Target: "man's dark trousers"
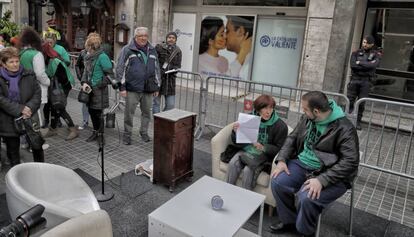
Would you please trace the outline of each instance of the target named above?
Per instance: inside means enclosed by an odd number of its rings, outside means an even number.
[[[347,96],[350,102],[350,113],[352,113],[354,109],[354,105],[357,99],[368,97],[371,85],[369,77],[352,77],[347,87]],[[362,102],[359,107],[357,119],[358,123],[361,122],[362,117],[365,109],[365,102]]]
[[[345,184],[341,182],[322,189],[319,199],[311,200],[313,199],[307,197],[309,191],[303,191],[303,183],[307,180],[307,176],[313,171],[303,163],[297,159],[287,161],[288,168],[290,172],[290,176],[284,172],[280,173],[277,177],[272,179],[271,187],[274,198],[275,197],[278,216],[280,221],[285,224],[296,224],[296,228],[301,234],[310,235],[315,232],[319,215],[326,206],[327,206],[345,193],[347,189]],[[298,206],[297,211],[295,205],[295,193],[297,193],[298,199]]]

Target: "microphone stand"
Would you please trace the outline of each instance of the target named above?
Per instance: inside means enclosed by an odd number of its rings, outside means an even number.
[[[102,108],[102,112],[100,116],[100,126],[98,132],[98,141],[99,151],[101,155],[101,193],[95,195],[99,203],[100,202],[105,202],[111,200],[114,196],[113,192],[108,192],[108,190],[105,194],[104,175],[104,147],[105,143],[104,138],[104,112]],[[103,106],[103,92],[102,90],[101,97],[101,103]],[[106,89],[108,88],[104,88],[104,90]]]

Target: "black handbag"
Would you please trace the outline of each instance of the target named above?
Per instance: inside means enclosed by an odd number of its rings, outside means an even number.
[[[87,93],[81,89],[79,93],[78,94],[78,101],[81,103],[83,103],[88,104],[89,102],[90,96],[91,95]]]
[[[20,135],[26,135],[28,143],[29,143],[32,149],[37,150],[38,150],[42,149],[42,146],[45,142],[44,138],[41,136],[40,131],[36,129],[33,127],[33,123],[31,118],[24,119],[20,116],[19,118],[15,120],[16,129]]]
[[[14,123],[16,130],[17,131],[19,135],[23,135],[27,133],[26,132],[23,120],[24,120],[23,117],[20,117],[16,119],[15,118]]]
[[[57,110],[64,109],[66,104],[66,96],[58,81],[59,80],[55,77],[53,77],[51,81],[49,97],[50,101],[52,107]]]
[[[226,147],[225,151],[220,154],[220,160],[223,162],[228,163],[237,152],[241,150],[239,147],[232,144],[230,144]]]

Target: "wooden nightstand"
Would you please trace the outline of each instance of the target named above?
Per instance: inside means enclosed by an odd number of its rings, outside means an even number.
[[[196,114],[194,113],[177,109],[174,109],[160,113],[154,114],[154,143],[153,150],[154,158],[153,183],[160,183],[168,185],[171,192],[172,192],[178,179],[185,178],[193,177],[193,158],[194,136],[194,131],[196,123]]]

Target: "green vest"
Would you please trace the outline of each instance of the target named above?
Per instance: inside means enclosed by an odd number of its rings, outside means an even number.
[[[72,86],[76,85],[75,84],[74,78],[70,72],[69,68],[67,67],[65,63],[63,63],[60,59],[56,58],[52,59],[50,59],[46,69],[46,73],[50,79],[51,78],[55,75],[55,74],[59,64],[60,64],[64,67],[66,74],[67,78]]]
[[[33,70],[33,59],[36,54],[40,52],[32,48],[28,48],[23,50],[20,53],[20,64],[25,68],[23,69],[29,70]]]
[[[67,64],[68,66],[70,63],[70,56],[66,50],[65,49],[65,48],[57,44],[55,44],[55,46],[53,48],[60,56],[62,58],[63,62]]]

